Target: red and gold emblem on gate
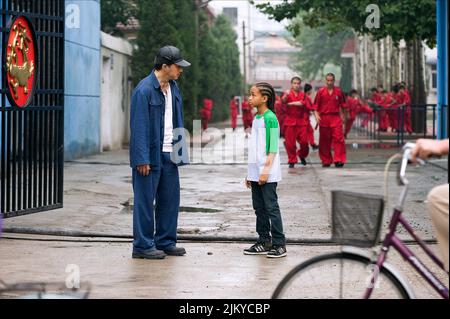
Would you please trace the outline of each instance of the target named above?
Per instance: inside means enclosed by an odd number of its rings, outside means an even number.
[[[11,104],[18,107],[25,107],[31,103],[35,86],[37,59],[37,44],[34,30],[30,21],[23,16],[19,16],[12,21],[5,54],[6,60],[6,74],[9,91],[8,97]]]

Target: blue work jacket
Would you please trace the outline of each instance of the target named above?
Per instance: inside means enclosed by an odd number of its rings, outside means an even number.
[[[165,98],[158,81],[153,70],[149,76],[142,80],[134,90],[132,95],[130,115],[130,165],[133,169],[140,165],[150,165],[152,170],[159,170],[161,166],[161,155],[163,146],[164,134]],[[172,161],[179,166],[189,164],[189,158],[183,121],[182,98],[176,82],[171,80],[170,83],[172,98],[174,138],[173,143],[173,151],[171,155]]]

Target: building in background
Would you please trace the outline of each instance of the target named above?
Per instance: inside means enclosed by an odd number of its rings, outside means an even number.
[[[401,41],[398,48],[393,45],[392,40],[388,37],[378,41],[374,41],[368,36],[359,36],[348,39],[341,50],[341,57],[345,59],[351,59],[351,86],[361,92],[364,98],[370,96],[370,89],[376,87],[380,84],[389,91],[395,83],[402,81],[408,82],[408,73],[406,68],[407,62],[407,50],[405,42]],[[423,42],[423,64],[422,69],[424,73],[425,83],[425,89],[427,96],[427,103],[433,104],[437,102],[436,95],[437,87],[436,72],[437,50],[428,48]]]
[[[276,90],[282,90],[284,91],[290,89],[290,80],[295,73],[296,72],[289,67],[294,56],[300,49],[291,45],[285,37],[288,34],[282,33],[264,33],[260,35],[257,34],[253,44],[253,50],[250,56],[249,73],[248,82],[253,83],[262,81],[271,83]]]
[[[246,82],[249,83],[253,80],[252,74],[254,71],[253,67],[255,64],[254,58],[256,53],[255,48],[256,37],[262,34],[281,33],[285,32],[285,22],[281,23],[271,20],[248,1],[236,0],[212,0],[209,5],[216,15],[223,14],[228,17],[238,36],[237,43],[240,54],[240,61],[241,73],[246,75]],[[275,0],[271,3],[275,4],[282,1]],[[280,41],[280,46],[285,44]],[[255,3],[262,2],[257,0]],[[245,48],[245,57],[244,54],[244,46]],[[245,64],[245,73],[244,71]]]
[[[130,133],[129,124],[129,115],[132,86],[130,74],[130,61],[133,49],[131,43],[124,39],[112,36],[102,32],[101,35],[101,55],[102,59],[101,76],[101,104],[100,111],[101,151],[108,151],[122,149],[123,145],[128,145]]]

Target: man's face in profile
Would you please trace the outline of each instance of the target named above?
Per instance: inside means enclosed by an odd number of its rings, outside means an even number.
[[[173,64],[169,66],[165,64],[163,69],[164,69],[166,73],[170,80],[178,80],[181,75],[183,71],[183,68],[176,64]]]

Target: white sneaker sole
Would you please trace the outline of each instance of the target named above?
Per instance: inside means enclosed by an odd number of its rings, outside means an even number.
[[[277,255],[267,255],[267,258],[279,258],[286,257],[287,255],[287,253],[283,253],[285,254]]]

